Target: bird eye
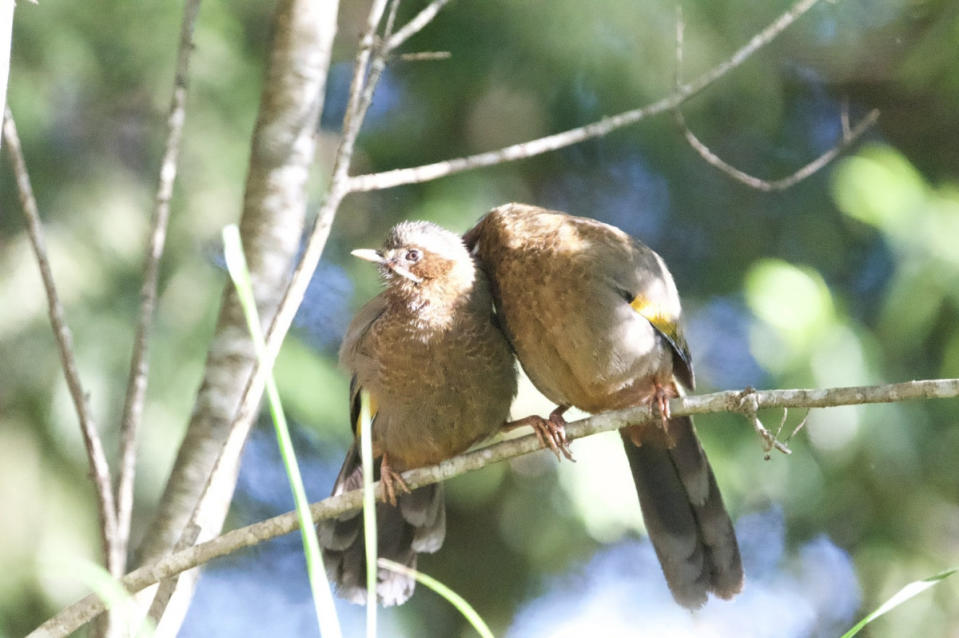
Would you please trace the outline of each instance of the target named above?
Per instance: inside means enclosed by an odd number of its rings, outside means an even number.
[[[416,249],[411,249],[406,252],[405,256],[405,260],[411,263],[416,263],[421,259],[422,255],[420,250]]]

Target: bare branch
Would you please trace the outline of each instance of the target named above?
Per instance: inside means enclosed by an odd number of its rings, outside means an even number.
[[[164,248],[173,188],[177,173],[180,144],[185,118],[185,107],[189,76],[189,64],[193,47],[193,31],[201,0],[187,0],[184,9],[173,92],[167,122],[167,137],[161,163],[154,209],[152,215],[149,243],[140,295],[140,305],[124,407],[121,422],[121,440],[119,473],[116,490],[117,524],[116,563],[125,566],[133,505],[137,431],[141,421],[149,373],[148,343],[156,304],[159,264]]]
[[[387,51],[392,51],[399,47],[433,20],[436,15],[450,0],[434,0],[422,10],[402,28],[394,34],[389,36],[386,47]]]
[[[6,101],[9,73],[13,23],[15,3],[11,1],[0,4],[0,112],[6,112]]]
[[[352,177],[348,185],[348,192],[361,192],[384,189],[406,184],[419,183],[465,171],[531,157],[604,135],[652,116],[673,110],[679,105],[740,65],[758,50],[770,42],[816,4],[820,0],[798,0],[793,6],[755,36],[728,59],[689,83],[685,83],[670,95],[644,107],[628,111],[570,130],[491,151],[430,164]]]
[[[155,626],[159,624],[172,597],[176,590],[179,578],[175,576],[161,581],[155,593],[147,615],[153,622]],[[196,542],[201,530],[198,525],[188,524],[177,543],[173,548],[172,553],[179,552],[193,546]]]
[[[742,412],[744,398],[754,405],[756,409],[798,407],[824,407],[959,397],[959,379],[933,379],[886,385],[821,389],[753,390],[729,391],[676,398],[669,401],[670,414],[677,416],[722,412]],[[121,581],[131,593],[214,559],[293,531],[298,527],[295,511],[229,531],[214,539],[164,557],[129,573]],[[543,449],[543,445],[534,434],[498,442],[466,453],[432,466],[406,471],[402,476],[412,489],[447,479],[511,458]],[[659,418],[648,405],[600,414],[567,424],[566,433],[571,440]],[[95,595],[90,595],[65,609],[32,632],[26,638],[60,638],[76,630],[103,611],[103,605]],[[355,490],[312,504],[311,509],[314,522],[361,509],[362,490]],[[377,497],[382,498],[381,486],[377,484]]]
[[[745,416],[761,439],[765,459],[770,460],[770,451],[774,448],[787,455],[792,453],[786,445],[778,440],[778,436],[785,421],[788,408],[784,407],[784,415],[777,434],[773,435],[763,424],[759,418],[757,412],[759,408],[756,393],[750,388],[743,392],[740,397],[740,410]]]
[[[421,51],[423,52],[408,53],[400,54],[397,59],[403,62],[433,61],[450,59],[452,55],[450,51]]]
[[[722,160],[697,138],[687,126],[683,115],[677,110],[674,114],[686,140],[695,151],[708,163],[735,180],[760,191],[768,192],[785,190],[791,187],[814,174],[825,166],[854,143],[870,128],[875,124],[879,116],[879,110],[873,109],[859,123],[845,134],[836,145],[790,175],[776,180],[765,180],[746,173]],[[848,126],[848,115],[844,121]]]
[[[116,542],[117,527],[116,514],[109,468],[94,420],[79,375],[73,349],[71,332],[65,321],[63,309],[56,288],[50,264],[47,256],[43,229],[12,113],[8,107],[4,113],[3,136],[13,169],[23,212],[26,219],[28,234],[37,259],[47,299],[50,320],[57,343],[66,381],[78,416],[97,497],[105,562],[111,574],[122,574],[123,566],[114,564],[115,556],[113,549]]]
[[[785,190],[816,173],[861,137],[878,119],[879,111],[874,109],[854,127],[850,129],[847,100],[843,100],[840,117],[842,136],[838,143],[815,159],[784,178],[773,180],[767,180],[756,177],[738,169],[720,158],[698,139],[688,126],[678,104],[674,111],[674,118],[688,144],[708,163],[735,180],[760,191],[768,192]],[[681,7],[677,7],[676,36],[676,55],[675,86],[678,90],[681,85],[681,71],[683,59],[685,23]],[[757,421],[758,427],[765,431],[761,424]]]

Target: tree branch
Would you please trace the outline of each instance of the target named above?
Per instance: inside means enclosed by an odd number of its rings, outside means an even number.
[[[436,15],[450,0],[433,0],[402,28],[394,34],[387,36],[386,50],[393,51],[399,47],[433,20]]]
[[[0,5],[0,112],[6,113],[6,101],[9,73],[13,23],[15,4],[12,0]]]
[[[102,445],[78,371],[73,349],[71,332],[65,321],[63,308],[57,292],[50,264],[47,256],[43,229],[12,113],[8,107],[4,112],[3,133],[7,152],[11,160],[21,205],[27,224],[27,231],[36,257],[47,298],[49,315],[66,380],[79,420],[97,498],[105,563],[110,573],[120,575],[123,571],[123,566],[114,564],[116,556],[113,550],[116,542],[117,528],[116,514],[109,468]]]
[[[275,8],[272,26],[273,42],[255,127],[241,217],[240,228],[261,320],[271,321],[300,245],[306,213],[307,184],[316,149],[316,127],[322,108],[337,20],[337,1],[280,0]],[[153,521],[138,551],[142,563],[169,552],[188,526],[198,526],[200,541],[219,534],[234,490],[240,454],[253,419],[252,408],[239,420],[235,419],[245,380],[252,371],[255,359],[246,323],[233,286],[227,283],[193,414]],[[177,632],[197,576],[193,573],[181,577],[157,636]]]
[[[184,8],[173,91],[167,122],[167,136],[161,163],[154,209],[152,215],[148,249],[140,295],[140,305],[120,432],[121,440],[119,473],[116,490],[117,524],[116,562],[125,567],[133,505],[137,431],[142,418],[149,372],[148,343],[156,304],[159,263],[164,250],[172,193],[177,174],[180,145],[186,113],[185,108],[189,77],[189,64],[193,47],[193,36],[200,0],[187,0]]]
[[[815,159],[786,177],[774,180],[767,180],[754,176],[739,169],[726,162],[710,150],[687,126],[683,115],[678,109],[674,113],[676,121],[687,142],[705,161],[736,181],[764,192],[770,192],[786,190],[814,174],[825,166],[854,143],[877,122],[879,115],[878,109],[872,109],[854,128],[845,130],[842,137],[835,145]]]
[[[669,401],[670,413],[677,416],[723,412],[746,413],[768,408],[816,408],[925,399],[959,398],[959,379],[934,379],[884,385],[819,389],[756,390],[751,388],[675,398]],[[124,577],[122,583],[132,593],[214,559],[293,531],[297,528],[296,512],[287,513],[230,531],[214,539],[174,553],[135,570]],[[411,489],[448,479],[498,462],[543,449],[542,443],[533,434],[498,442],[449,459],[436,465],[407,471],[402,476]],[[567,436],[571,441],[597,433],[619,429],[628,425],[656,420],[658,416],[647,405],[599,414],[567,424]],[[94,595],[89,595],[47,621],[29,634],[26,638],[60,638],[76,630],[103,611],[103,603]],[[358,489],[314,503],[311,507],[314,522],[360,510],[363,491]],[[377,484],[377,497],[382,498],[381,486]]]
[[[644,107],[628,111],[570,130],[491,151],[425,165],[351,177],[348,186],[348,192],[361,192],[384,189],[406,184],[419,183],[465,171],[531,157],[604,135],[652,116],[672,110],[740,65],[758,50],[770,42],[816,4],[819,0],[798,0],[793,6],[755,36],[728,59],[692,81],[679,86],[672,94]]]
[[[879,116],[878,108],[871,111],[853,128],[849,129],[848,104],[844,102],[840,117],[842,128],[842,138],[831,148],[812,161],[785,177],[774,180],[767,180],[750,175],[726,162],[710,150],[688,127],[678,104],[674,111],[674,118],[688,144],[708,163],[738,182],[764,192],[780,191],[788,189],[817,172],[855,142],[870,128],[875,124]],[[685,23],[681,7],[677,7],[676,40],[676,57],[675,86],[677,90],[681,87],[681,69],[683,60]]]

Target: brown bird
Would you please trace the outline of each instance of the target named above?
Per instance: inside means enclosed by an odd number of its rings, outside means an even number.
[[[389,502],[377,505],[378,555],[415,568],[418,552],[436,552],[445,538],[445,510],[441,483],[409,491],[398,472],[439,462],[460,453],[498,431],[507,419],[516,388],[516,371],[510,346],[494,321],[490,291],[485,274],[477,268],[459,236],[429,222],[403,222],[392,229],[381,250],[356,250],[353,255],[377,263],[387,288],[360,309],[346,332],[340,352],[340,362],[352,375],[350,388],[351,422],[356,436],[332,490],[334,495],[362,486],[358,439],[360,390],[368,391],[373,414],[371,430],[374,457],[381,459],[379,474]],[[342,518],[319,523],[318,534],[329,574],[341,596],[355,603],[365,603],[366,566],[361,513],[352,513]],[[382,568],[378,571],[377,597],[383,605],[402,604],[412,595],[414,580]]]
[[[635,424],[620,430],[648,533],[676,602],[691,609],[704,605],[708,592],[730,599],[743,588],[743,572],[735,534],[712,471],[689,417],[669,418],[668,400],[695,386],[689,350],[680,329],[681,313],[680,299],[669,271],[658,254],[616,227],[593,220],[513,202],[490,211],[464,238],[490,278],[497,313],[524,369],[535,386],[558,407],[548,419],[556,429],[563,425],[562,413],[571,406],[593,413],[645,404],[657,406],[663,422]]]

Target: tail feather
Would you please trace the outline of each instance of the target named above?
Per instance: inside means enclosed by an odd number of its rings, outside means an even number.
[[[687,608],[695,609],[702,606],[711,592],[723,598],[730,598],[741,590],[743,583],[743,571],[736,537],[712,471],[689,417],[677,417],[669,421],[668,436],[643,436],[644,432],[652,430],[650,426],[634,426],[620,431],[634,480],[647,531],[659,559],[668,585],[676,601]]]
[[[445,537],[445,510],[442,484],[435,484],[413,490],[411,494],[399,494],[397,507],[378,502],[376,507],[378,555],[415,569],[418,553],[435,552],[442,544]],[[317,526],[319,543],[323,549],[328,576],[335,583],[339,596],[360,605],[366,603],[366,557],[364,541],[362,512],[354,512],[339,518],[321,521]],[[380,604],[386,606],[403,604],[412,594],[416,583],[412,578],[379,567],[377,575],[377,596]],[[349,452],[334,487],[333,495],[358,488],[362,483],[362,471],[354,447]]]

